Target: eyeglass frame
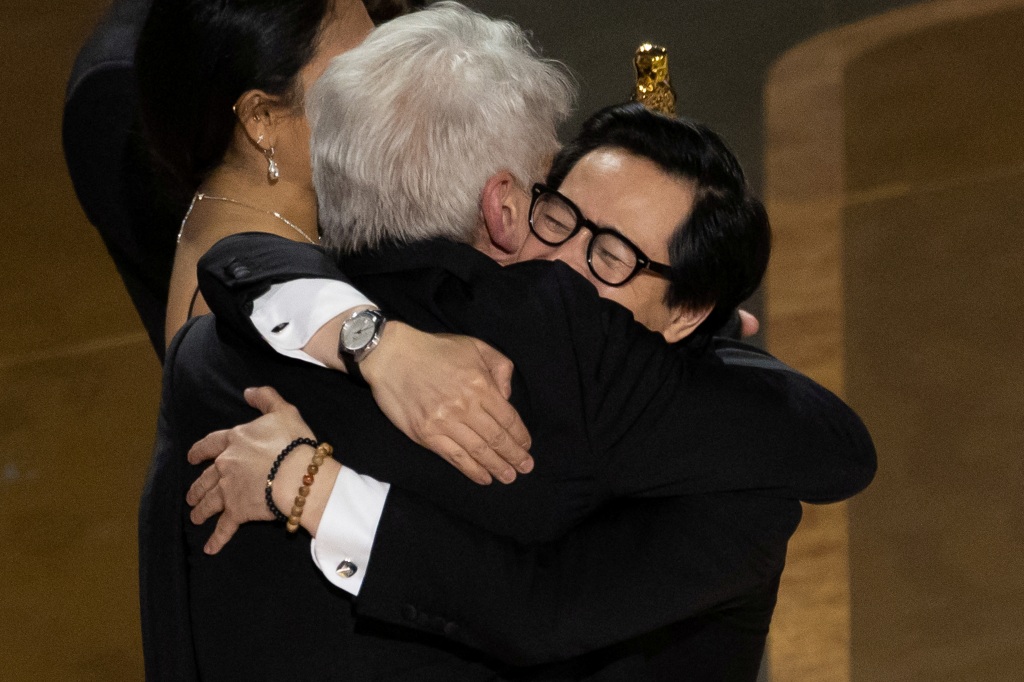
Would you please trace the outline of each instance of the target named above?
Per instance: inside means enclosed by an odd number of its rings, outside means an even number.
[[[633,280],[639,274],[645,271],[669,280],[672,270],[670,265],[655,261],[649,257],[635,244],[616,229],[598,226],[584,216],[581,210],[570,200],[558,191],[541,183],[535,183],[532,187],[532,195],[529,214],[529,224],[531,232],[538,240],[549,246],[555,247],[563,245],[575,237],[584,226],[592,235],[587,246],[587,263],[591,273],[600,281],[611,287],[621,287]],[[622,281],[618,283],[609,282],[597,272],[592,262],[594,245],[598,236],[604,234],[609,234],[623,242],[636,255],[637,261],[632,272]],[[563,241],[552,242],[539,235],[534,226],[534,213],[538,200],[545,194],[553,195],[563,202],[573,213],[576,219],[575,227]]]

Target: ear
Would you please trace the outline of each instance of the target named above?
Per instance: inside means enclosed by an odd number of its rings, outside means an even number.
[[[233,107],[236,117],[252,143],[264,151],[276,146],[277,138],[277,127],[283,117],[282,102],[279,97],[268,95],[263,90],[248,90],[240,96]]]
[[[526,214],[529,208],[527,203],[528,199],[511,172],[502,170],[491,176],[484,185],[481,196],[481,214],[484,230],[479,236],[477,246],[499,262],[509,261],[515,257],[523,246],[528,230],[526,223]]]
[[[714,305],[703,308],[693,309],[682,306],[676,306],[671,309],[670,318],[662,333],[668,343],[675,343],[687,337],[709,316],[713,309]]]

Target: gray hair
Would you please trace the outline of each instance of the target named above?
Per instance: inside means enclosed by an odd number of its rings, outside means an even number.
[[[311,158],[325,246],[344,253],[389,242],[403,243],[439,237],[471,242],[478,223],[480,194],[488,178],[504,169],[527,189],[558,148],[556,128],[571,112],[576,88],[562,65],[539,57],[521,28],[510,22],[491,19],[454,2],[439,2],[421,11],[395,19],[375,29],[363,44],[335,58],[307,97],[307,112],[312,129]]]

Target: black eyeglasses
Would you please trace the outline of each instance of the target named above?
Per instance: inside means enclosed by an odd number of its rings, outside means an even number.
[[[610,286],[623,286],[645,269],[666,279],[672,271],[669,265],[656,262],[645,255],[643,251],[616,230],[600,227],[584,217],[579,208],[567,198],[555,190],[538,183],[533,186],[530,214],[530,227],[533,234],[542,242],[550,246],[558,246],[570,240],[584,227],[592,234],[587,250],[587,260],[589,268],[596,278]]]

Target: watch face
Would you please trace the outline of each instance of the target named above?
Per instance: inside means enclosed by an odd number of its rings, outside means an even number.
[[[351,351],[357,351],[363,348],[370,342],[374,335],[376,326],[375,321],[370,315],[365,316],[361,315],[347,321],[343,326],[343,342],[346,348]]]

